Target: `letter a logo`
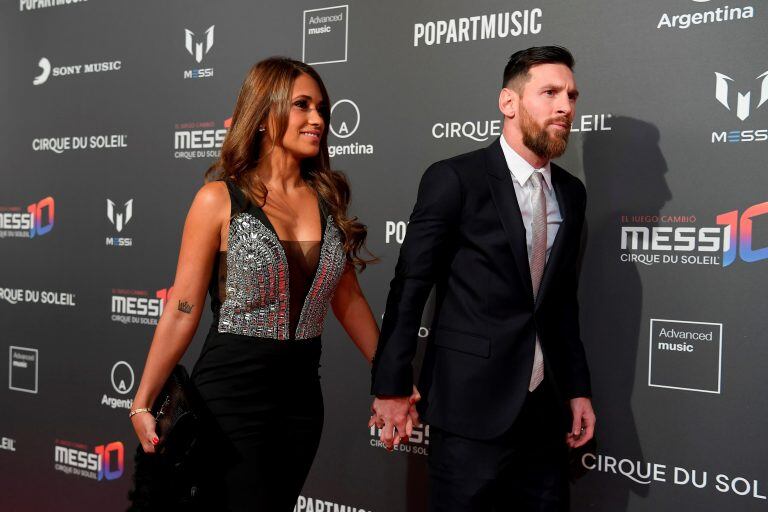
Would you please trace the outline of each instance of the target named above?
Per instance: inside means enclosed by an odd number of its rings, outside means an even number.
[[[214,41],[214,24],[205,31],[206,37],[204,42],[193,41],[195,34],[191,31],[185,28],[185,46],[187,50],[195,59],[197,63],[201,62],[204,55],[208,53],[213,45]]]
[[[729,81],[732,82],[732,78],[726,75],[716,72],[716,84],[715,97],[726,109],[731,110],[729,103]],[[736,112],[736,116],[742,121],[746,120],[750,114],[751,104],[751,92],[742,93],[737,91]],[[760,98],[756,108],[760,108],[768,99],[768,71],[767,71],[756,77],[756,81],[762,79],[760,90]]]

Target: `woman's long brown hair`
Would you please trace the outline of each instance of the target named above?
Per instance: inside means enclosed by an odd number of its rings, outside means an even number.
[[[327,205],[331,216],[341,232],[347,259],[362,271],[367,264],[377,260],[361,258],[360,253],[363,249],[370,254],[365,246],[367,228],[354,217],[347,217],[347,210],[350,200],[350,188],[346,176],[341,172],[331,170],[327,140],[330,123],[330,99],[320,76],[312,67],[299,61],[280,57],[272,57],[259,62],[251,68],[243,83],[236,103],[229,130],[222,145],[219,160],[207,170],[205,177],[207,181],[223,179],[232,181],[245,193],[254,204],[264,206],[268,192],[264,184],[254,171],[261,157],[262,138],[267,131],[259,131],[259,126],[269,126],[269,132],[272,136],[273,145],[267,153],[280,144],[287,128],[291,104],[291,94],[296,78],[304,73],[316,81],[320,89],[326,108],[320,111],[325,123],[317,156],[302,160],[300,165],[302,179],[311,186]]]

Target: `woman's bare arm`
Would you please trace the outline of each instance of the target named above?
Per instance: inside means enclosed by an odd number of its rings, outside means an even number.
[[[213,182],[202,187],[194,199],[185,222],[175,279],[153,337],[140,383],[133,404],[133,409],[150,407],[161,390],[164,383],[187,348],[198,326],[205,300],[205,295],[209,284],[214,259],[220,247],[222,228],[228,220],[230,211],[229,198],[226,186],[220,182]],[[139,414],[132,417],[134,426],[146,451],[153,451],[154,421],[148,414]]]
[[[334,314],[352,340],[370,364],[375,353],[379,335],[379,329],[369,305],[363,294],[358,282],[354,267],[348,264],[338,285],[331,303]]]

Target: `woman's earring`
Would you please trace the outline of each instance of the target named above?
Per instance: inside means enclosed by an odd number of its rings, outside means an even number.
[[[265,130],[265,126],[263,126],[263,125],[258,128],[259,133],[260,132],[264,132]]]

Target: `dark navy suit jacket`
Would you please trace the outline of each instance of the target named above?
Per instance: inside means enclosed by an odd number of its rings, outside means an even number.
[[[537,296],[534,302],[524,227],[513,183],[498,139],[488,147],[432,164],[423,176],[389,292],[382,329],[372,372],[372,392],[377,395],[411,395],[413,380],[412,361],[416,351],[423,308],[433,286],[437,286],[435,314],[418,385],[423,398],[418,407],[423,419],[433,426],[473,439],[489,439],[502,434],[512,426],[526,397],[533,364],[535,339],[538,332],[545,362],[545,372],[563,406],[565,432],[569,427],[568,398],[591,396],[589,371],[580,335],[577,298],[579,251],[587,196],[582,183],[557,165],[551,164],[552,180],[563,220],[553,245]]]

